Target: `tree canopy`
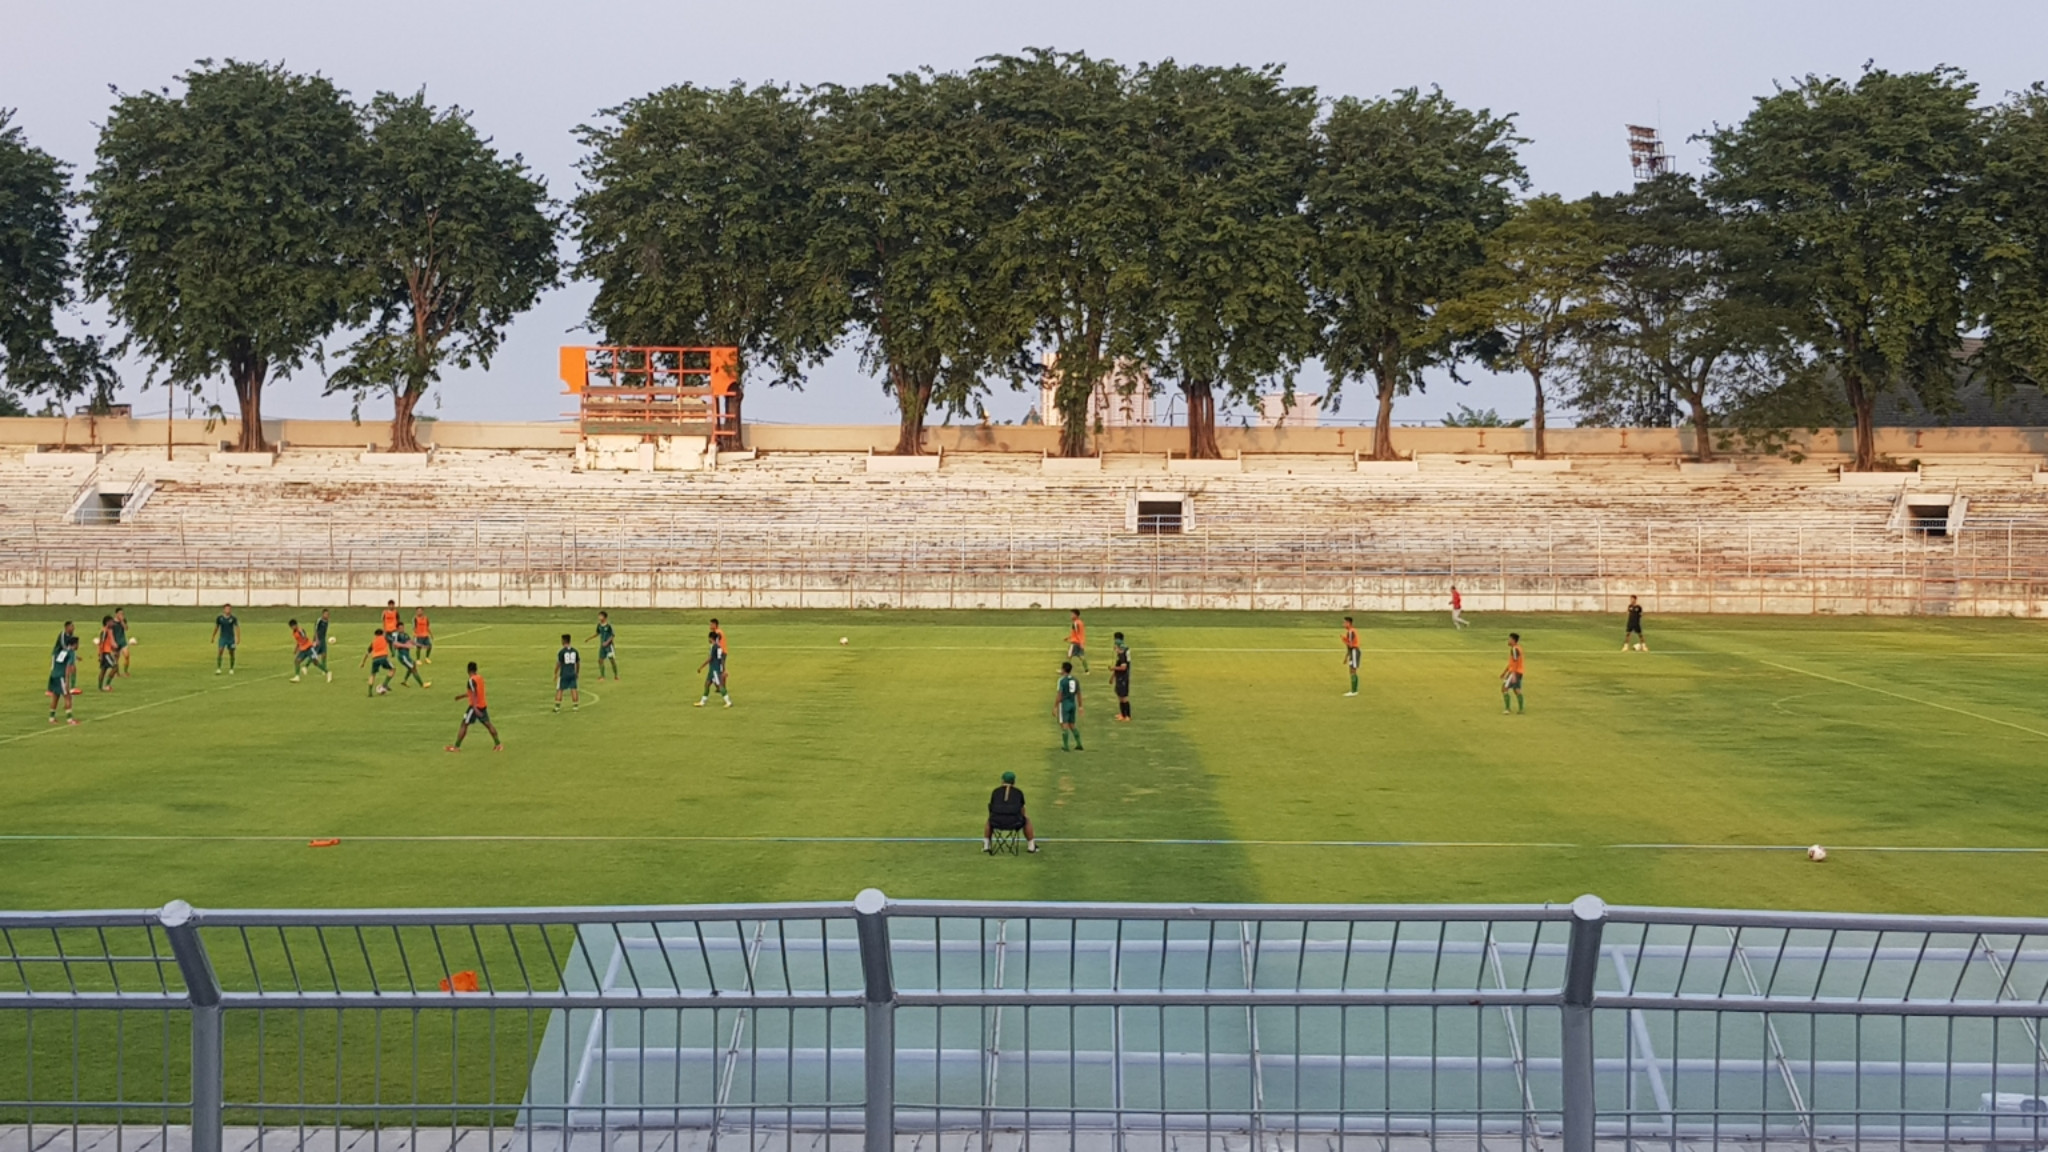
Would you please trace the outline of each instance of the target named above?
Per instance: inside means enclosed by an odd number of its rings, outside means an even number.
[[[40,395],[59,401],[89,393],[95,410],[104,410],[115,382],[97,337],[65,335],[58,321],[74,302],[71,225],[66,211],[71,201],[66,164],[28,142],[22,130],[12,123],[12,110],[0,109],[0,383],[0,404],[17,414],[24,410],[16,397]]]
[[[918,71],[856,89],[828,87],[817,93],[816,208],[809,258],[814,274],[841,284],[865,368],[881,375],[899,410],[898,454],[921,453],[925,417],[934,407],[963,416],[1008,354],[1026,339],[1022,325],[1005,324],[1004,302],[992,274],[990,235],[1016,209],[1016,196],[995,172],[998,158],[991,124],[980,114],[972,82],[959,75]]]
[[[1306,273],[1313,235],[1300,209],[1313,167],[1312,128],[1317,106],[1313,90],[1285,85],[1281,68],[1183,66],[1169,60],[1141,70],[1136,80],[1135,108],[1146,124],[1164,195],[1150,207],[1150,245],[1157,254],[1149,308],[1158,318],[1145,358],[1157,376],[1176,382],[1187,400],[1190,459],[1219,456],[1214,431],[1217,389],[1236,401],[1256,403],[1260,389],[1277,380],[1291,387],[1292,372],[1317,346]]]
[[[347,351],[347,363],[329,379],[329,391],[387,391],[394,398],[390,443],[392,451],[417,451],[413,409],[446,365],[487,367],[512,319],[533,306],[543,290],[557,283],[556,230],[545,187],[527,172],[520,157],[503,158],[477,133],[462,110],[436,111],[420,93],[405,98],[383,93],[370,104],[357,191],[354,248],[367,282],[368,327]]]
[[[353,109],[330,81],[267,64],[204,62],[181,77],[184,93],[148,92],[120,96],[102,131],[85,198],[93,216],[85,247],[85,282],[127,329],[123,346],[148,356],[169,385],[196,388],[225,373],[240,403],[240,449],[263,451],[262,398],[266,381],[301,368],[355,305],[359,285],[351,238],[362,135]]]
[[[1964,289],[1979,244],[1973,202],[1983,159],[1985,114],[1973,105],[1977,89],[1954,69],[1896,74],[1872,67],[1854,81],[1811,76],[1760,100],[1741,123],[1707,135],[1713,167],[1704,187],[1756,239],[1747,254],[1761,266],[1739,281],[1779,317],[1781,327],[1813,368],[1838,386],[1855,423],[1854,467],[1875,468],[1874,402],[1885,390],[1903,390],[1937,413],[1952,403],[1957,360],[1967,322]]]
[[[1316,237],[1309,271],[1333,395],[1347,380],[1373,378],[1377,393],[1373,459],[1394,459],[1390,424],[1394,398],[1423,387],[1422,372],[1466,354],[1457,331],[1434,321],[1436,308],[1455,293],[1464,276],[1484,259],[1484,237],[1508,218],[1515,191],[1527,183],[1511,118],[1459,106],[1440,92],[1409,89],[1378,100],[1339,99],[1331,108],[1319,134],[1320,155],[1308,189],[1307,210]]]
[[[743,373],[763,369],[776,383],[799,384],[805,368],[822,360],[842,333],[848,310],[843,286],[812,274],[809,239],[814,225],[813,116],[802,95],[782,86],[707,88],[681,83],[606,111],[607,123],[577,130],[587,151],[579,166],[585,185],[574,201],[578,274],[598,284],[590,321],[612,343],[647,345],[725,345],[739,348]]]

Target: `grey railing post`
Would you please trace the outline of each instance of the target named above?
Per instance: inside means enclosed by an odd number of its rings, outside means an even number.
[[[164,906],[158,914],[188,993],[190,1006],[191,1084],[191,1152],[223,1152],[224,1065],[221,990],[198,930],[196,913],[189,904],[179,899]]]
[[[892,1152],[895,1139],[895,1004],[885,895],[874,887],[862,890],[853,900],[864,982],[865,1044],[865,1152]]]
[[[1593,1152],[1595,1140],[1595,1058],[1593,1028],[1594,987],[1599,965],[1606,908],[1601,898],[1588,894],[1577,898],[1571,905],[1572,915],[1563,992],[1560,1030],[1562,1075],[1563,1152]]]

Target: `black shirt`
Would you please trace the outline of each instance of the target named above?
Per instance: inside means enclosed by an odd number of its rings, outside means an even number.
[[[1639,605],[1632,605],[1628,607],[1627,631],[1640,631],[1643,608]]]
[[[1006,784],[998,787],[992,792],[988,807],[991,819],[998,821],[1006,819],[1021,820],[1025,805],[1025,796],[1021,789],[1013,785]]]
[[[1130,672],[1130,650],[1126,647],[1119,645],[1115,650],[1115,657],[1112,669],[1113,673],[1121,677],[1127,677]]]

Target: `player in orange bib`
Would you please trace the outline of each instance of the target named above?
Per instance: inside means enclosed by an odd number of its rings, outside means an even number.
[[[433,646],[430,620],[424,609],[416,609],[412,636],[414,647],[422,664],[432,664],[431,653]]]
[[[359,662],[359,668],[367,661],[369,668],[366,695],[378,695],[388,693],[395,670],[391,659],[392,653],[391,645],[385,630],[379,629],[374,632],[372,640],[364,656]],[[384,683],[380,686],[376,683],[380,670],[384,676]]]
[[[1070,631],[1067,639],[1069,660],[1080,660],[1083,674],[1090,672],[1085,653],[1085,626],[1079,609],[1073,609],[1071,613]]]
[[[289,682],[296,683],[301,681],[304,671],[309,667],[314,666],[319,658],[316,652],[315,641],[304,632],[295,618],[288,621],[294,644],[294,670]]]
[[[1525,712],[1522,689],[1524,672],[1524,660],[1518,633],[1510,633],[1508,663],[1502,674],[1503,715],[1513,712]],[[1511,693],[1515,707],[1509,708]]]
[[[103,692],[113,691],[113,681],[118,672],[118,647],[114,637],[113,616],[104,616],[102,630],[97,640],[98,668],[98,689]]]
[[[383,630],[387,635],[395,633],[400,630],[400,615],[395,600],[387,600],[387,606],[382,615],[382,624]]]
[[[458,752],[471,724],[481,724],[488,730],[494,742],[494,751],[503,751],[502,739],[488,717],[485,683],[478,671],[478,665],[472,661],[467,664],[467,678],[465,692],[455,698],[465,702],[465,709],[455,742],[444,749],[448,752]]]
[[[1356,697],[1359,693],[1360,650],[1358,636],[1351,616],[1344,617],[1343,640],[1345,648],[1345,658],[1350,680],[1350,690],[1344,695],[1348,697]]]

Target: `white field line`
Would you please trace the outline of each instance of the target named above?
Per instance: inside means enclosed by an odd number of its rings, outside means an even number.
[[[1557,842],[1298,840],[1093,837],[1041,838],[1042,843],[1095,845],[1439,850],[1680,851],[1806,852],[1806,845],[1776,844],[1629,843],[1585,845]],[[893,836],[711,835],[343,835],[336,837],[346,843],[561,844],[648,843],[697,844],[930,845],[979,843],[979,837]],[[0,834],[0,844],[46,842],[211,842],[298,843],[333,836],[332,832],[313,835],[18,833]],[[1881,845],[1830,845],[1829,853],[1958,854],[2048,855],[2046,846]]]
[[[2042,737],[2048,739],[2048,732],[1935,701],[1925,699],[1886,689],[1862,684],[1842,678],[1756,657],[1762,664],[1814,678],[1932,708],[1938,709]]]

